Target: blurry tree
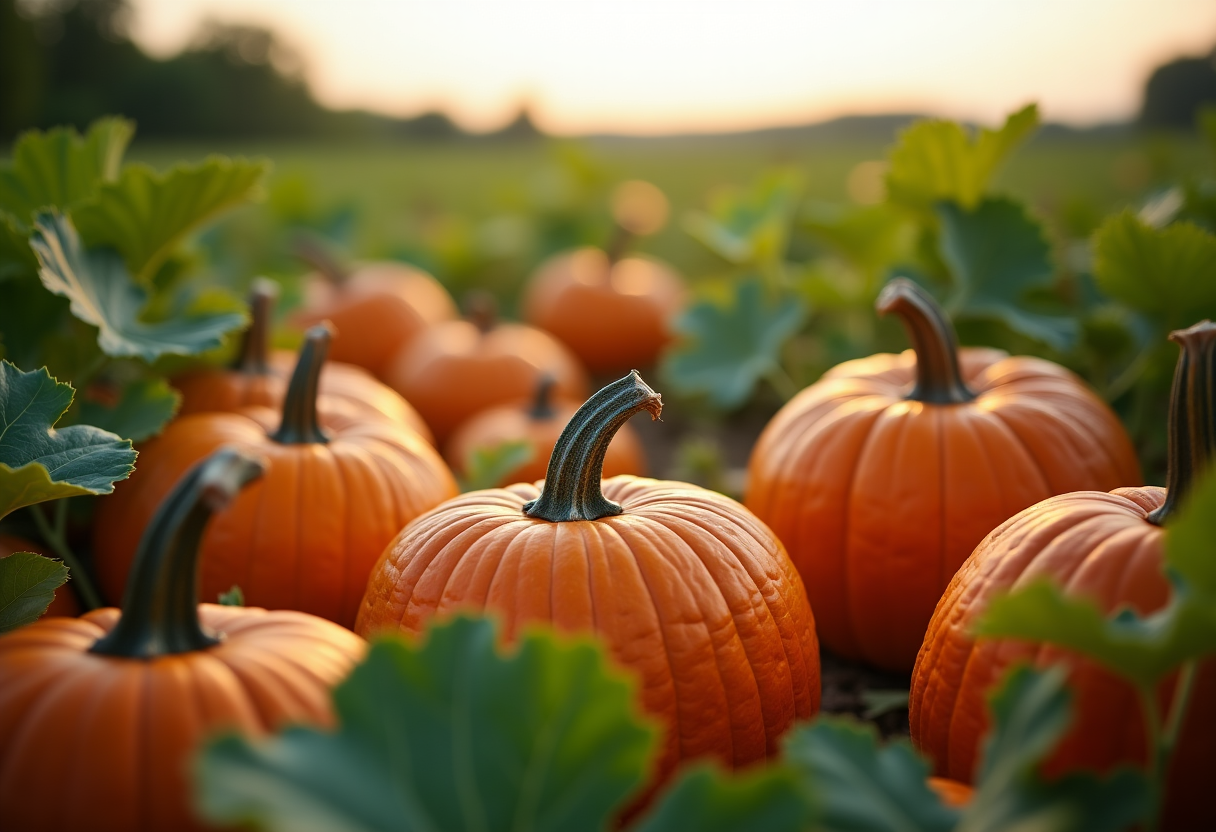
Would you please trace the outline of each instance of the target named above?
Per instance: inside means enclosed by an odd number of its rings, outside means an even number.
[[[1206,56],[1176,59],[1155,69],[1146,83],[1144,103],[1140,116],[1140,123],[1149,127],[1167,127],[1191,129],[1195,126],[1197,113],[1204,103],[1216,104],[1216,50]]]

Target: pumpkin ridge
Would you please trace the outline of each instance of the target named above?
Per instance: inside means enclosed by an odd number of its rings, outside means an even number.
[[[90,674],[87,686],[82,684],[83,679],[78,676],[72,680],[72,692],[80,695],[68,698],[79,700],[73,711],[69,736],[82,738],[86,744],[93,740],[89,727],[96,724],[93,718],[101,709],[118,677],[104,673],[98,668],[99,672]],[[60,770],[62,787],[69,793],[81,795],[82,791],[78,781],[91,779],[85,755],[64,755],[66,759],[61,760],[65,768]],[[70,801],[54,801],[55,812],[50,813],[55,822],[53,827],[68,828],[75,826],[80,819],[73,816],[77,807]]]
[[[1057,433],[1067,444],[1075,459],[1084,457],[1075,453],[1078,448],[1097,449],[1105,462],[1104,471],[1089,469],[1088,474],[1099,475],[1108,483],[1115,484],[1129,480],[1140,480],[1139,471],[1129,472],[1131,477],[1124,477],[1119,465],[1105,442],[1093,441],[1092,430],[1084,429],[1084,420],[1069,407],[1056,406],[1049,408],[1035,401],[1033,409],[1037,419],[1049,419],[1062,430]],[[1044,472],[1050,491],[1058,493],[1062,489],[1052,483],[1052,478],[1047,475],[1047,467],[1021,432],[1012,426],[1002,408],[994,407],[991,411],[1010,427],[1030,453],[1040,470]],[[1097,415],[1087,406],[1091,418]],[[1090,481],[1101,479],[1095,475]],[[1028,401],[1021,406],[1029,406]]]
[[[588,535],[588,528],[580,523],[577,528],[582,539],[582,552],[587,565],[588,591],[591,619],[591,627],[593,632],[600,632],[598,609],[596,602],[595,577],[590,548],[590,541]]]

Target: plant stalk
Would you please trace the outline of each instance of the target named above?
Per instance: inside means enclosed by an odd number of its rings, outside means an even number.
[[[70,547],[66,537],[67,505],[68,498],[60,498],[55,508],[55,522],[52,527],[39,505],[30,506],[30,511],[43,541],[68,568],[71,576],[70,591],[75,591],[86,610],[92,610],[105,606],[90,576],[79,559]]]

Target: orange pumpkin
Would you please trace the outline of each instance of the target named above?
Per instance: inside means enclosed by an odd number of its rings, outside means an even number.
[[[115,493],[99,501],[94,534],[95,563],[103,590],[112,596],[122,589],[140,532],[146,527],[159,496],[197,461],[225,444],[247,448],[269,460],[266,477],[238,497],[231,509],[213,523],[202,541],[202,597],[213,598],[237,584],[251,604],[307,611],[351,626],[369,571],[382,550],[404,524],[457,493],[456,482],[436,451],[412,430],[380,420],[359,419],[317,405],[317,381],[329,340],[329,329],[315,326],[309,333],[286,396],[281,418],[267,408],[250,408],[238,413],[200,414],[179,419],[141,449],[139,469]]]
[[[229,369],[206,368],[191,371],[173,378],[172,384],[183,396],[177,416],[211,412],[232,412],[250,406],[281,407],[296,360],[292,353],[282,350],[270,351],[268,347],[272,323],[272,309],[278,286],[270,280],[258,279],[251,292],[251,324],[244,337],[240,353],[234,365]],[[390,421],[410,426],[430,442],[434,440],[422,416],[399,395],[358,366],[330,361],[323,367],[318,390],[336,408],[347,407],[353,413],[384,417]]]
[[[823,642],[835,652],[893,670],[910,670],[935,605],[956,569],[990,530],[1018,511],[1051,495],[1085,489],[1106,489],[1140,481],[1134,450],[1115,414],[1067,370],[1047,361],[984,349],[957,350],[952,325],[930,297],[908,280],[895,280],[880,293],[878,310],[899,315],[915,348],[900,355],[881,354],[839,365],[784,406],[764,430],[751,456],[745,503],[785,542],[807,588]]]
[[[779,540],[745,508],[723,495],[683,483],[620,476],[601,481],[601,467],[613,434],[632,415],[646,409],[657,419],[661,398],[634,373],[600,390],[571,418],[552,455],[543,488],[527,484],[463,494],[408,525],[385,551],[371,575],[355,629],[363,635],[388,629],[419,633],[431,618],[459,610],[492,611],[501,617],[507,639],[534,622],[549,622],[563,631],[599,633],[618,662],[639,676],[641,704],[668,727],[657,773],[660,780],[671,772],[678,760],[711,755],[738,766],[779,753],[778,737],[795,722],[816,713],[820,689],[818,650],[813,616],[799,579]]]
[[[26,832],[78,830],[200,830],[205,827],[194,817],[188,773],[193,754],[202,739],[219,729],[259,735],[299,722],[331,725],[330,691],[364,655],[364,641],[339,626],[307,614],[197,603],[198,539],[211,512],[219,510],[261,468],[257,462],[226,449],[196,466],[169,492],[143,536],[121,611],[111,608],[96,610],[79,619],[46,618],[0,637],[0,800],[5,828]]]
[[[545,476],[548,460],[565,426],[581,406],[567,399],[553,400],[553,378],[544,376],[538,386],[535,399],[530,402],[519,402],[490,408],[474,416],[459,427],[448,441],[444,456],[453,470],[463,477],[475,451],[494,447],[509,442],[525,442],[532,448],[531,460],[506,473],[496,485],[503,486],[518,482],[533,482]],[[621,427],[606,451],[602,475],[608,477],[624,474],[645,474],[645,460],[641,444],[635,432],[626,424]]]
[[[588,384],[584,370],[573,355],[550,334],[523,324],[498,323],[484,307],[475,310],[472,319],[440,323],[425,330],[390,363],[381,378],[416,407],[442,444],[464,420],[489,407],[529,397],[546,373],[554,378],[557,395],[578,400],[586,397]]]
[[[1057,772],[1083,767],[1105,769],[1117,763],[1146,760],[1144,727],[1138,697],[1132,688],[1097,665],[1056,648],[1006,640],[975,641],[970,630],[994,596],[1039,577],[1049,576],[1061,583],[1068,595],[1090,597],[1107,614],[1128,606],[1141,614],[1153,613],[1167,602],[1170,588],[1162,572],[1165,525],[1175,505],[1184,498],[1195,476],[1216,458],[1216,327],[1208,322],[1172,335],[1183,347],[1172,394],[1169,487],[1120,488],[1108,493],[1091,491],[1052,497],[1020,513],[989,534],[954,577],[935,611],[914,669],[910,701],[910,724],[913,741],[935,761],[938,772],[963,780],[972,778],[980,744],[988,725],[985,697],[1014,661],[1029,660],[1040,666],[1064,662],[1071,666],[1070,683],[1076,697],[1074,724],[1051,760],[1050,770]],[[1201,664],[1169,776],[1164,827],[1179,830],[1216,829],[1216,805],[1210,792],[1216,756],[1216,659]],[[1162,707],[1167,707],[1172,681],[1161,690]]]
[[[44,616],[59,616],[74,617],[81,614],[81,606],[74,591],[69,583],[55,590],[54,597]],[[18,552],[31,552],[48,557],[54,558],[55,556],[42,547],[22,538],[6,534],[0,534],[0,559]]]

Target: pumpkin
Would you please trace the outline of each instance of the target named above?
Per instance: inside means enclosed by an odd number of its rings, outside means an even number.
[[[539,382],[535,398],[529,402],[518,402],[489,408],[463,423],[448,441],[444,456],[453,470],[462,476],[468,475],[467,468],[476,450],[493,448],[508,442],[524,442],[532,449],[531,459],[505,474],[496,485],[504,486],[517,482],[532,482],[544,478],[549,458],[565,425],[581,406],[567,399],[553,400],[553,378],[546,375]],[[624,474],[645,474],[645,460],[641,444],[635,432],[627,424],[622,426],[607,449],[602,475],[608,477]]]
[[[295,355],[283,350],[270,351],[268,347],[272,323],[272,309],[278,286],[271,281],[259,278],[250,292],[251,324],[244,336],[240,352],[233,366],[227,369],[207,368],[194,370],[175,377],[171,383],[183,395],[177,416],[208,412],[229,412],[250,406],[281,407],[296,360]],[[320,377],[319,390],[336,407],[347,407],[355,414],[377,415],[412,428],[430,442],[433,438],[421,415],[399,395],[358,366],[330,361],[325,364]]]
[[[1115,414],[1067,370],[1048,361],[985,349],[957,349],[952,325],[930,296],[908,280],[898,279],[885,286],[876,303],[880,312],[898,314],[914,347],[900,355],[880,354],[838,365],[787,403],[764,429],[751,456],[745,502],[785,543],[804,580],[824,645],[840,654],[898,672],[910,670],[935,606],[952,575],[988,531],[1022,509],[1052,495],[1085,489],[1106,489],[1140,481],[1134,450]]]
[[[318,270],[305,278],[305,306],[293,317],[297,326],[308,327],[328,320],[338,329],[331,352],[334,360],[357,365],[381,377],[389,361],[428,326],[459,317],[456,305],[444,287],[426,272],[404,263],[388,261],[366,263],[349,270],[343,268],[316,246],[307,245],[301,252]]]
[[[915,743],[934,760],[939,773],[967,781],[972,777],[981,739],[987,728],[986,695],[1014,661],[1029,660],[1041,666],[1062,662],[1071,665],[1070,681],[1076,700],[1073,725],[1051,760],[1050,770],[1061,771],[1082,767],[1105,769],[1117,763],[1146,760],[1144,728],[1139,700],[1132,688],[1092,662],[1052,647],[999,639],[976,642],[969,632],[994,595],[1046,575],[1060,583],[1068,595],[1089,597],[1107,614],[1127,606],[1145,615],[1165,605],[1171,592],[1162,571],[1164,540],[1173,508],[1185,497],[1194,479],[1216,456],[1216,325],[1205,323],[1170,336],[1183,346],[1171,397],[1170,462],[1167,489],[1148,487],[1072,493],[1050,498],[1016,515],[987,536],[953,578],[932,618],[913,673],[910,701],[910,728]],[[1201,664],[1169,776],[1164,827],[1181,830],[1216,829],[1216,807],[1210,792],[1216,758],[1216,659]],[[1172,681],[1161,690],[1162,707],[1167,707]]]
[[[931,777],[926,780],[928,787],[935,792],[945,805],[958,808],[965,807],[971,800],[974,795],[973,787],[965,783],[941,777]]]
[[[381,378],[418,409],[440,443],[445,442],[462,422],[489,407],[529,397],[545,374],[553,376],[556,394],[581,401],[586,396],[588,384],[584,370],[574,356],[551,335],[528,325],[498,322],[488,301],[476,302],[468,320],[452,321],[430,326],[396,356]]]
[[[102,608],[78,618],[46,618],[0,637],[0,804],[6,829],[35,830],[203,830],[194,816],[188,774],[194,752],[203,737],[220,730],[260,735],[297,722],[331,725],[330,691],[363,656],[365,645],[355,634],[322,619],[296,612],[197,603],[197,563],[200,537],[211,513],[220,510],[248,480],[261,472],[259,463],[232,450],[222,450],[195,466],[169,492],[143,535],[121,610]]]
[[[348,626],[352,625],[367,577],[380,552],[405,523],[457,493],[456,482],[436,451],[411,429],[383,421],[354,418],[346,411],[327,411],[317,398],[317,383],[330,335],[327,327],[315,327],[308,333],[280,415],[266,408],[249,408],[237,413],[199,414],[178,419],[141,449],[139,469],[112,494],[99,500],[94,530],[95,563],[102,589],[112,597],[123,587],[139,536],[150,520],[159,496],[192,465],[224,444],[242,447],[267,458],[267,475],[236,499],[232,508],[213,523],[202,540],[202,597],[212,598],[238,584],[251,605],[307,611]]]
[[[599,391],[570,419],[551,456],[543,487],[529,484],[466,493],[414,521],[390,544],[371,573],[355,627],[361,635],[393,630],[419,634],[431,618],[461,610],[496,612],[508,640],[526,626],[544,621],[563,631],[598,633],[617,662],[637,674],[641,705],[668,726],[656,775],[666,777],[680,759],[711,755],[738,766],[778,753],[778,737],[798,719],[808,718],[819,708],[820,678],[814,619],[799,578],[777,537],[745,508],[726,496],[686,484],[624,475],[601,481],[601,468],[614,432],[631,416],[643,410],[658,418],[662,399],[634,372]]]
[[[81,614],[81,606],[70,583],[55,590],[53,599],[45,612],[45,616],[61,616],[74,617]],[[7,534],[0,534],[0,559],[18,552],[30,552],[53,558],[55,556],[42,547],[25,539]]]

